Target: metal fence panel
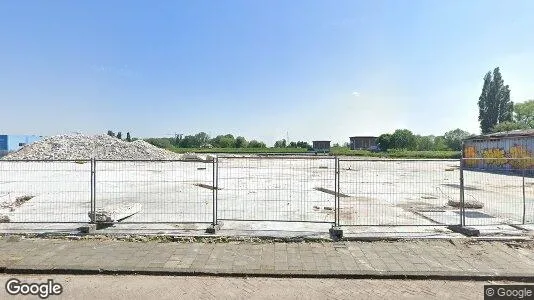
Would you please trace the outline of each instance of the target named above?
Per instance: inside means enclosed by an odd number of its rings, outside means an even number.
[[[336,188],[335,175],[335,159],[331,157],[316,158],[304,157],[230,157],[218,159],[218,209],[217,213],[220,220],[301,222],[317,222],[334,223],[334,217],[335,198],[334,193]]]
[[[464,168],[465,226],[482,225],[514,224],[533,223],[533,206],[534,200],[529,192],[534,184],[530,167],[523,165],[521,159],[503,158],[471,158],[463,160]],[[472,207],[473,203],[483,207]],[[515,165],[519,168],[510,168]]]
[[[339,210],[340,225],[352,226],[357,225],[381,226],[408,225],[453,225],[461,223],[458,206],[450,206],[451,202],[459,203],[460,194],[459,175],[460,160],[402,160],[380,159],[367,160],[361,159],[339,159],[340,168],[339,183],[340,187]]]
[[[531,174],[529,175],[523,177],[524,182],[523,186],[524,190],[524,204],[523,211],[524,209],[523,218],[523,224],[534,224],[534,177],[532,174],[534,174],[534,166],[529,166],[527,170],[526,174]]]
[[[109,211],[115,209],[131,208],[130,212],[135,214],[125,219],[120,223],[211,223],[213,219],[213,169],[214,165],[212,161],[203,162],[199,161],[105,161],[97,160],[96,164],[95,179],[96,177],[95,196],[96,211],[103,210]]]
[[[88,214],[90,207],[91,173],[91,164],[89,160],[66,161],[28,161],[0,160],[0,214],[8,217],[10,223],[84,223],[89,221]]]

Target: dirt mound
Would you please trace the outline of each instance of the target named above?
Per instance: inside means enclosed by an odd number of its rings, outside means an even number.
[[[2,159],[7,160],[68,160],[89,159],[93,158],[100,159],[135,160],[139,160],[143,159],[152,160],[181,159],[181,156],[177,154],[164,149],[158,148],[144,141],[140,140],[132,142],[128,142],[106,135],[97,135],[93,136],[83,135],[60,135],[56,136],[52,136],[25,146],[19,150],[7,155]]]

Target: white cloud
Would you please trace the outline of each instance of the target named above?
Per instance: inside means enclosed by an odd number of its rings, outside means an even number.
[[[353,96],[358,97],[360,96],[360,93],[356,91],[353,91],[352,94]]]

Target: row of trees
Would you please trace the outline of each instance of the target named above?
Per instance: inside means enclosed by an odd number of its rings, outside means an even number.
[[[442,136],[423,136],[413,134],[410,130],[404,129],[400,129],[391,134],[381,134],[377,142],[381,151],[386,151],[392,149],[426,151],[442,151],[453,150],[457,151],[461,149],[462,140],[470,136],[471,134],[460,129],[451,130]],[[221,135],[212,138],[203,131],[194,135],[177,135],[171,138],[148,138],[146,141],[158,147],[165,148],[177,147],[180,148],[268,148],[264,142],[255,140],[247,141],[244,137],[240,136],[235,137],[231,134]],[[301,141],[288,143],[285,139],[274,142],[274,148],[301,148],[311,150],[312,146],[307,142]],[[348,143],[344,143],[343,147],[348,147]],[[339,146],[339,144],[334,144],[334,147]]]
[[[517,103],[513,104],[513,116],[511,121],[507,121],[501,122],[493,126],[491,132],[499,132],[515,130],[522,129],[534,129],[534,100],[530,100],[522,103]]]
[[[109,130],[107,131],[107,135],[120,139],[122,139],[122,132],[117,132],[116,135],[113,131]],[[129,132],[127,132],[126,137],[126,139],[124,139],[128,142],[131,142],[132,140],[131,136]]]
[[[507,131],[519,129],[529,129],[534,128],[534,100],[514,104],[510,99],[510,89],[508,85],[504,85],[504,81],[498,67],[489,72],[485,76],[482,91],[478,101],[479,111],[479,121],[482,134]]]
[[[311,150],[313,148],[312,147],[309,143],[302,141],[295,142],[291,142],[287,143],[288,142],[284,139],[281,140],[277,141],[276,141],[274,145],[275,148],[302,148]]]
[[[244,137],[240,136],[235,137],[231,134],[221,135],[211,138],[206,132],[201,132],[194,135],[177,135],[172,138],[152,138],[146,139],[146,141],[156,146],[163,148],[179,147],[180,148],[253,148],[267,148],[266,144],[260,141],[254,140],[247,141]]]
[[[472,135],[471,134],[460,129],[457,129],[446,132],[443,136],[435,136],[431,135],[427,136],[416,135],[407,129],[398,129],[392,134],[383,134],[378,137],[377,143],[381,151],[385,151],[391,149],[422,151],[443,151],[452,150],[457,151],[461,150],[462,140]]]
[[[221,135],[211,138],[206,132],[201,132],[193,135],[186,135],[184,136],[179,134],[171,138],[148,138],[146,141],[158,147],[165,148],[177,147],[180,148],[267,148],[267,145],[263,141],[253,140],[248,141],[245,137],[239,136],[235,137],[231,134]],[[301,148],[310,149],[312,148],[309,143],[302,141],[288,143],[284,138],[283,140],[276,141],[274,145],[275,148]]]

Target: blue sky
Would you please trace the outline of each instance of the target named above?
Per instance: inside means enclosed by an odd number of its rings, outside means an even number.
[[[212,135],[231,133],[272,143],[287,136],[292,140],[329,139],[343,143],[355,135],[376,135],[399,128],[407,128],[418,134],[440,134],[457,127],[473,132],[479,132],[477,102],[484,74],[496,66],[500,66],[506,84],[510,84],[512,101],[519,102],[534,98],[534,1],[406,1],[320,1],[306,0],[284,1],[0,1],[0,130],[6,133],[51,135],[71,132],[104,133],[109,129],[126,132],[141,137],[204,131]]]

